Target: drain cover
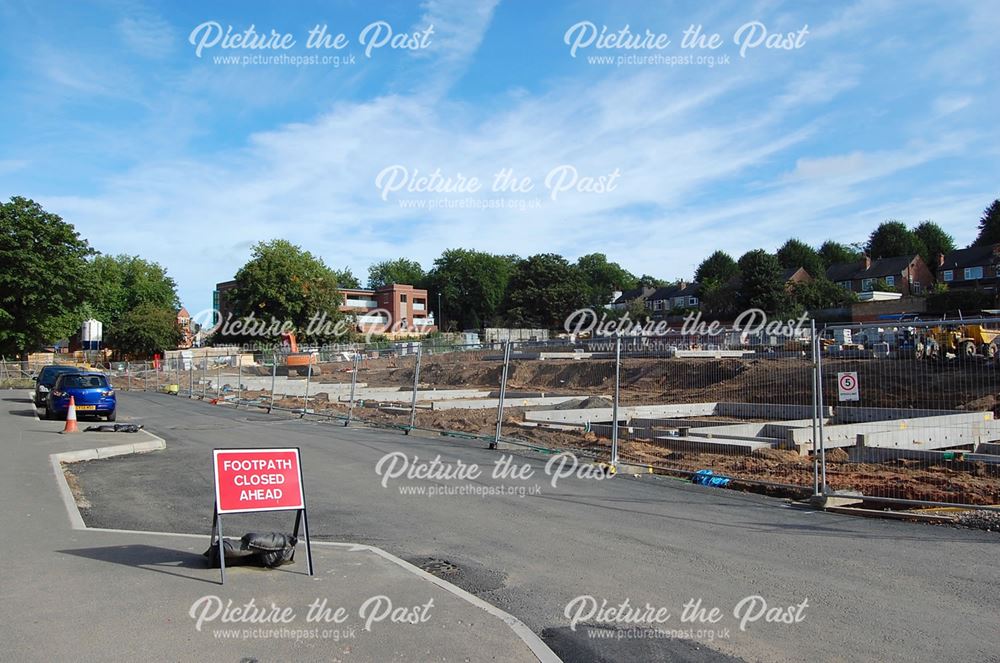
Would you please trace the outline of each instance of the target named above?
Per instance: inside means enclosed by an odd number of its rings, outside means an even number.
[[[458,573],[460,571],[459,567],[446,560],[429,558],[419,563],[418,567],[425,571],[438,576]]]

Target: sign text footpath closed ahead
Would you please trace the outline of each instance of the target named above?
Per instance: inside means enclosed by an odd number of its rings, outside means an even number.
[[[305,505],[303,491],[299,450],[289,449],[214,449],[214,464],[217,508],[219,514],[258,511],[303,509]]]

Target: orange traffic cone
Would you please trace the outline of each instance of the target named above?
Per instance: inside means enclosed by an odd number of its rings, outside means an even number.
[[[80,432],[77,425],[77,418],[74,398],[71,394],[68,412],[67,410],[66,423],[62,433],[76,433]]]

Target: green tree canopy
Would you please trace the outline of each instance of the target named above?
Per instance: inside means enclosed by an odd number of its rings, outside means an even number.
[[[345,268],[342,270],[333,270],[338,286],[344,288],[357,289],[361,287],[359,279],[355,276],[349,268]]]
[[[879,225],[871,234],[865,248],[868,255],[874,260],[902,256],[923,255],[927,254],[927,248],[916,234],[899,221],[886,221]]]
[[[996,243],[1000,243],[1000,199],[995,199],[985,210],[979,222],[979,233],[974,243],[975,246],[982,246]]]
[[[612,293],[616,290],[628,290],[637,287],[638,281],[635,276],[616,262],[608,262],[606,255],[601,253],[593,253],[579,257],[576,265],[584,280],[586,291],[586,301],[588,305],[596,308],[605,306],[610,302]]]
[[[775,253],[779,263],[784,269],[803,268],[813,278],[823,278],[825,274],[825,267],[822,259],[817,251],[807,244],[795,238],[789,240]]]
[[[924,245],[926,253],[921,256],[930,267],[936,264],[935,258],[939,254],[946,254],[955,250],[956,246],[953,237],[942,229],[939,225],[931,221],[924,221],[914,228],[913,232]]]
[[[273,319],[280,323],[289,322],[304,341],[319,341],[329,339],[325,334],[311,335],[306,333],[311,321],[326,322],[331,326],[343,317],[339,310],[343,298],[338,291],[337,273],[326,265],[321,259],[284,239],[258,243],[253,249],[251,259],[235,274],[236,286],[230,294],[235,317],[253,316],[268,323]],[[277,340],[276,333],[269,340]]]
[[[720,284],[724,284],[734,277],[739,275],[739,268],[736,261],[728,254],[720,250],[717,250],[699,264],[694,276],[695,281],[701,283],[714,282]]]
[[[131,357],[148,357],[166,350],[176,348],[181,341],[183,336],[177,320],[176,311],[173,307],[163,307],[150,303],[143,303],[125,313],[108,331],[106,342],[117,351]]]
[[[818,253],[823,263],[824,268],[828,268],[832,265],[859,261],[861,257],[859,252],[848,246],[831,240],[826,240],[819,248]]]
[[[424,283],[425,273],[419,262],[403,258],[392,260],[381,261],[370,266],[368,272],[368,288],[375,289],[395,283],[413,285],[419,287]]]
[[[427,283],[430,297],[435,293],[441,293],[443,309],[442,313],[443,323],[451,328],[466,329],[477,329],[497,321],[506,292],[510,276],[518,259],[513,256],[504,256],[466,249],[448,249],[435,261],[434,268],[427,274]]]
[[[46,211],[35,201],[21,197],[12,197],[7,203],[0,203],[0,354],[22,356],[71,333],[77,323],[69,313],[79,308],[92,285],[87,258],[94,252],[71,224],[65,222],[57,215]]]
[[[776,257],[761,249],[746,252],[738,261],[741,277],[740,290],[736,301],[742,308],[759,308],[769,313],[784,312],[788,304],[785,286],[782,277],[782,268]]]
[[[792,283],[792,299],[804,309],[811,312],[822,309],[842,307],[857,300],[857,296],[851,291],[832,282],[824,277],[811,280]]]
[[[519,325],[536,326],[551,329],[561,328],[570,313],[587,305],[587,285],[581,270],[559,255],[550,253],[535,255],[521,261],[516,265],[509,282],[507,301],[507,317],[512,324]]]
[[[637,280],[636,287],[649,287],[658,288],[666,285],[668,281],[646,274],[642,274]]]
[[[86,301],[94,313],[94,317],[111,326],[124,317],[126,313],[144,304],[149,304],[159,308],[168,308],[176,311],[179,305],[175,282],[160,264],[144,260],[137,256],[121,255],[114,256],[100,255],[93,258],[90,264],[94,284],[87,296]]]

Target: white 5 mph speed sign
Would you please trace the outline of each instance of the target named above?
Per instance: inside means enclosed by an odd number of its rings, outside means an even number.
[[[838,380],[839,401],[860,401],[858,377],[856,372],[842,372],[837,374]]]

